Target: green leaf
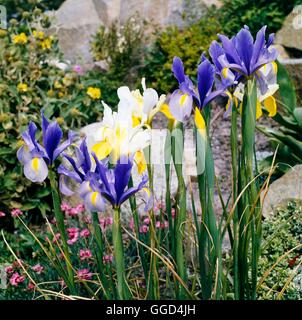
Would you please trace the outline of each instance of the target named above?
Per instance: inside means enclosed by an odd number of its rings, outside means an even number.
[[[300,106],[299,108],[295,108],[294,112],[293,113],[300,127],[302,128],[302,109]]]
[[[45,188],[38,190],[35,194],[35,196],[39,197],[37,198],[42,198],[47,196],[50,195],[51,191],[50,189],[45,187]]]

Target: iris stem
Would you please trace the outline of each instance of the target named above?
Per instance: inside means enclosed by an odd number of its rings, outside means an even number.
[[[177,213],[175,220],[175,246],[176,260],[177,270],[180,277],[185,283],[187,279],[183,247],[184,235],[185,224],[186,216],[186,188],[183,176],[182,169],[182,164],[184,144],[184,131],[183,126],[180,122],[174,131],[173,130],[172,137],[172,155],[175,169],[178,181]],[[183,299],[187,296],[183,286],[178,283],[178,298]]]
[[[56,174],[52,169],[49,169],[49,175],[48,175],[50,182],[52,194],[53,203],[54,211],[55,216],[62,241],[63,249],[66,261],[68,276],[68,281],[70,288],[69,288],[73,295],[74,294],[76,293],[74,282],[74,278],[71,261],[69,252],[69,248],[67,242],[66,232],[65,231],[64,218],[63,214],[61,210],[61,200],[60,195],[58,191],[58,186]]]
[[[151,279],[150,288],[151,298],[154,299],[158,300],[159,298],[159,281],[157,269],[157,258],[154,252],[157,243],[155,225],[156,222],[153,208],[149,211],[150,221],[151,219],[150,228],[150,243],[152,251],[151,254],[150,268],[151,274]],[[148,160],[149,160],[147,165],[149,180],[149,186],[152,191],[153,189],[153,169],[151,161],[152,161],[151,154],[151,146],[149,146],[148,149]]]
[[[237,184],[238,182],[237,168],[238,158],[237,147],[238,149],[237,136],[237,109],[233,100],[232,110],[231,123],[231,147],[232,161],[233,191],[233,206],[236,201],[238,196]],[[234,283],[234,292],[235,300],[239,300],[239,283],[238,260],[238,235],[239,237],[238,230],[238,208],[236,207],[234,212],[233,225],[233,249],[232,247],[233,255],[233,261]]]
[[[114,250],[115,263],[116,267],[117,281],[117,287],[118,299],[121,300],[129,299],[130,293],[129,295],[129,290],[126,281],[125,269],[124,256],[124,251],[122,238],[122,234],[120,216],[120,208],[114,208],[113,219],[112,233]]]
[[[92,212],[92,218],[94,235],[96,246],[96,255],[100,278],[102,283],[102,287],[104,288],[104,294],[107,300],[109,298],[108,294],[106,290],[108,287],[108,282],[104,271],[105,271],[103,260],[103,252],[104,248],[102,235],[99,222],[98,213],[96,212]]]

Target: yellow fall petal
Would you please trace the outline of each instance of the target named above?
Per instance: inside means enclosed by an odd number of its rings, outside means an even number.
[[[169,105],[167,104],[162,104],[160,108],[160,112],[162,112],[167,118],[171,120],[175,120],[175,119],[171,113],[169,107]]]
[[[231,98],[228,99],[225,109],[226,107],[226,111],[228,111],[229,107],[230,109],[231,103]]]
[[[257,98],[256,111],[256,120],[258,120],[262,115],[262,110],[261,105],[259,100]]]
[[[274,74],[277,74],[278,70],[278,66],[276,62],[274,60],[272,63]]]
[[[132,126],[133,128],[141,124],[141,117],[132,116]]]
[[[101,160],[108,156],[112,150],[112,148],[111,144],[106,141],[101,141],[103,142],[96,143],[92,148],[92,152],[94,152],[99,160]]]
[[[275,98],[273,96],[269,96],[269,97],[265,99],[263,103],[264,103],[264,106],[269,113],[269,117],[274,117],[276,115],[277,111],[277,107]]]
[[[134,159],[137,165],[139,175],[140,174],[141,174],[146,170],[147,166],[147,165],[144,155],[142,151],[137,151],[135,154],[135,155]]]
[[[195,124],[198,130],[201,135],[201,136],[205,138],[206,134],[206,125],[203,117],[200,112],[198,108],[196,106],[195,111],[194,119],[195,123]]]

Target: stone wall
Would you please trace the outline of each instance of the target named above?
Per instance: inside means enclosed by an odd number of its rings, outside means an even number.
[[[159,26],[173,25],[177,25],[181,27],[195,19],[200,18],[204,13],[207,5],[220,5],[219,0],[66,0],[57,11],[51,14],[54,21],[54,26],[51,31],[56,32],[59,38],[59,42],[66,59],[76,62],[81,62],[87,65],[92,62],[89,43],[101,24],[102,25],[108,26],[114,21],[124,22],[133,15],[137,14],[142,18]]]

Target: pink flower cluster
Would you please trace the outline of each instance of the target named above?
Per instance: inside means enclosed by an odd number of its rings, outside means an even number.
[[[90,235],[90,231],[86,228],[84,229],[80,232],[80,236],[83,238],[88,238]]]
[[[61,236],[60,233],[56,233],[54,236],[52,241],[54,242],[52,243],[55,243],[59,240]]]
[[[14,271],[14,267],[12,266],[9,266],[5,267],[5,272],[8,274],[12,274]]]
[[[6,215],[4,212],[0,211],[0,218],[3,217],[7,216]]]
[[[67,231],[69,240],[67,240],[67,243],[70,245],[72,245],[78,241],[79,237],[79,228],[67,228]]]
[[[102,231],[105,231],[107,227],[107,226],[111,226],[113,223],[113,219],[112,217],[108,217],[106,218],[99,218],[99,220]]]
[[[18,272],[14,272],[9,281],[11,282],[9,283],[13,286],[17,286],[20,284],[18,283],[23,283],[25,279],[25,276],[20,275]]]
[[[147,218],[144,218],[143,223],[139,228],[139,232],[144,234],[148,233],[149,229],[149,224],[150,226],[151,221],[149,217],[145,217]],[[159,221],[156,221],[155,227],[158,229],[164,229],[169,227],[169,225],[168,221],[164,220],[166,221],[162,222],[158,220]],[[129,225],[131,230],[134,231],[134,221],[132,217]]]
[[[77,275],[80,280],[88,280],[92,278],[92,273],[88,270],[90,269],[84,268],[86,269],[80,269],[77,271]]]
[[[164,221],[164,222],[157,221],[156,224],[156,228],[161,229],[159,228],[164,229],[169,227],[169,225],[168,221]]]
[[[41,274],[44,269],[44,267],[39,264],[37,264],[33,266],[32,269],[34,271],[39,275]]]
[[[104,255],[103,258],[103,262],[104,264],[108,264],[112,262],[113,260],[113,259],[112,255]]]
[[[81,249],[79,252],[80,259],[81,261],[88,260],[92,257],[92,254],[90,250],[88,249]]]
[[[73,71],[80,75],[83,75],[84,73],[84,72],[83,68],[79,65],[74,65],[73,67]]]
[[[11,211],[11,216],[15,218],[16,217],[23,215],[23,212],[19,209],[15,209]]]
[[[68,204],[64,202],[61,205],[61,210],[67,215],[71,217],[74,217],[81,213],[85,212],[85,206],[82,204],[77,205],[76,207],[72,207]]]

